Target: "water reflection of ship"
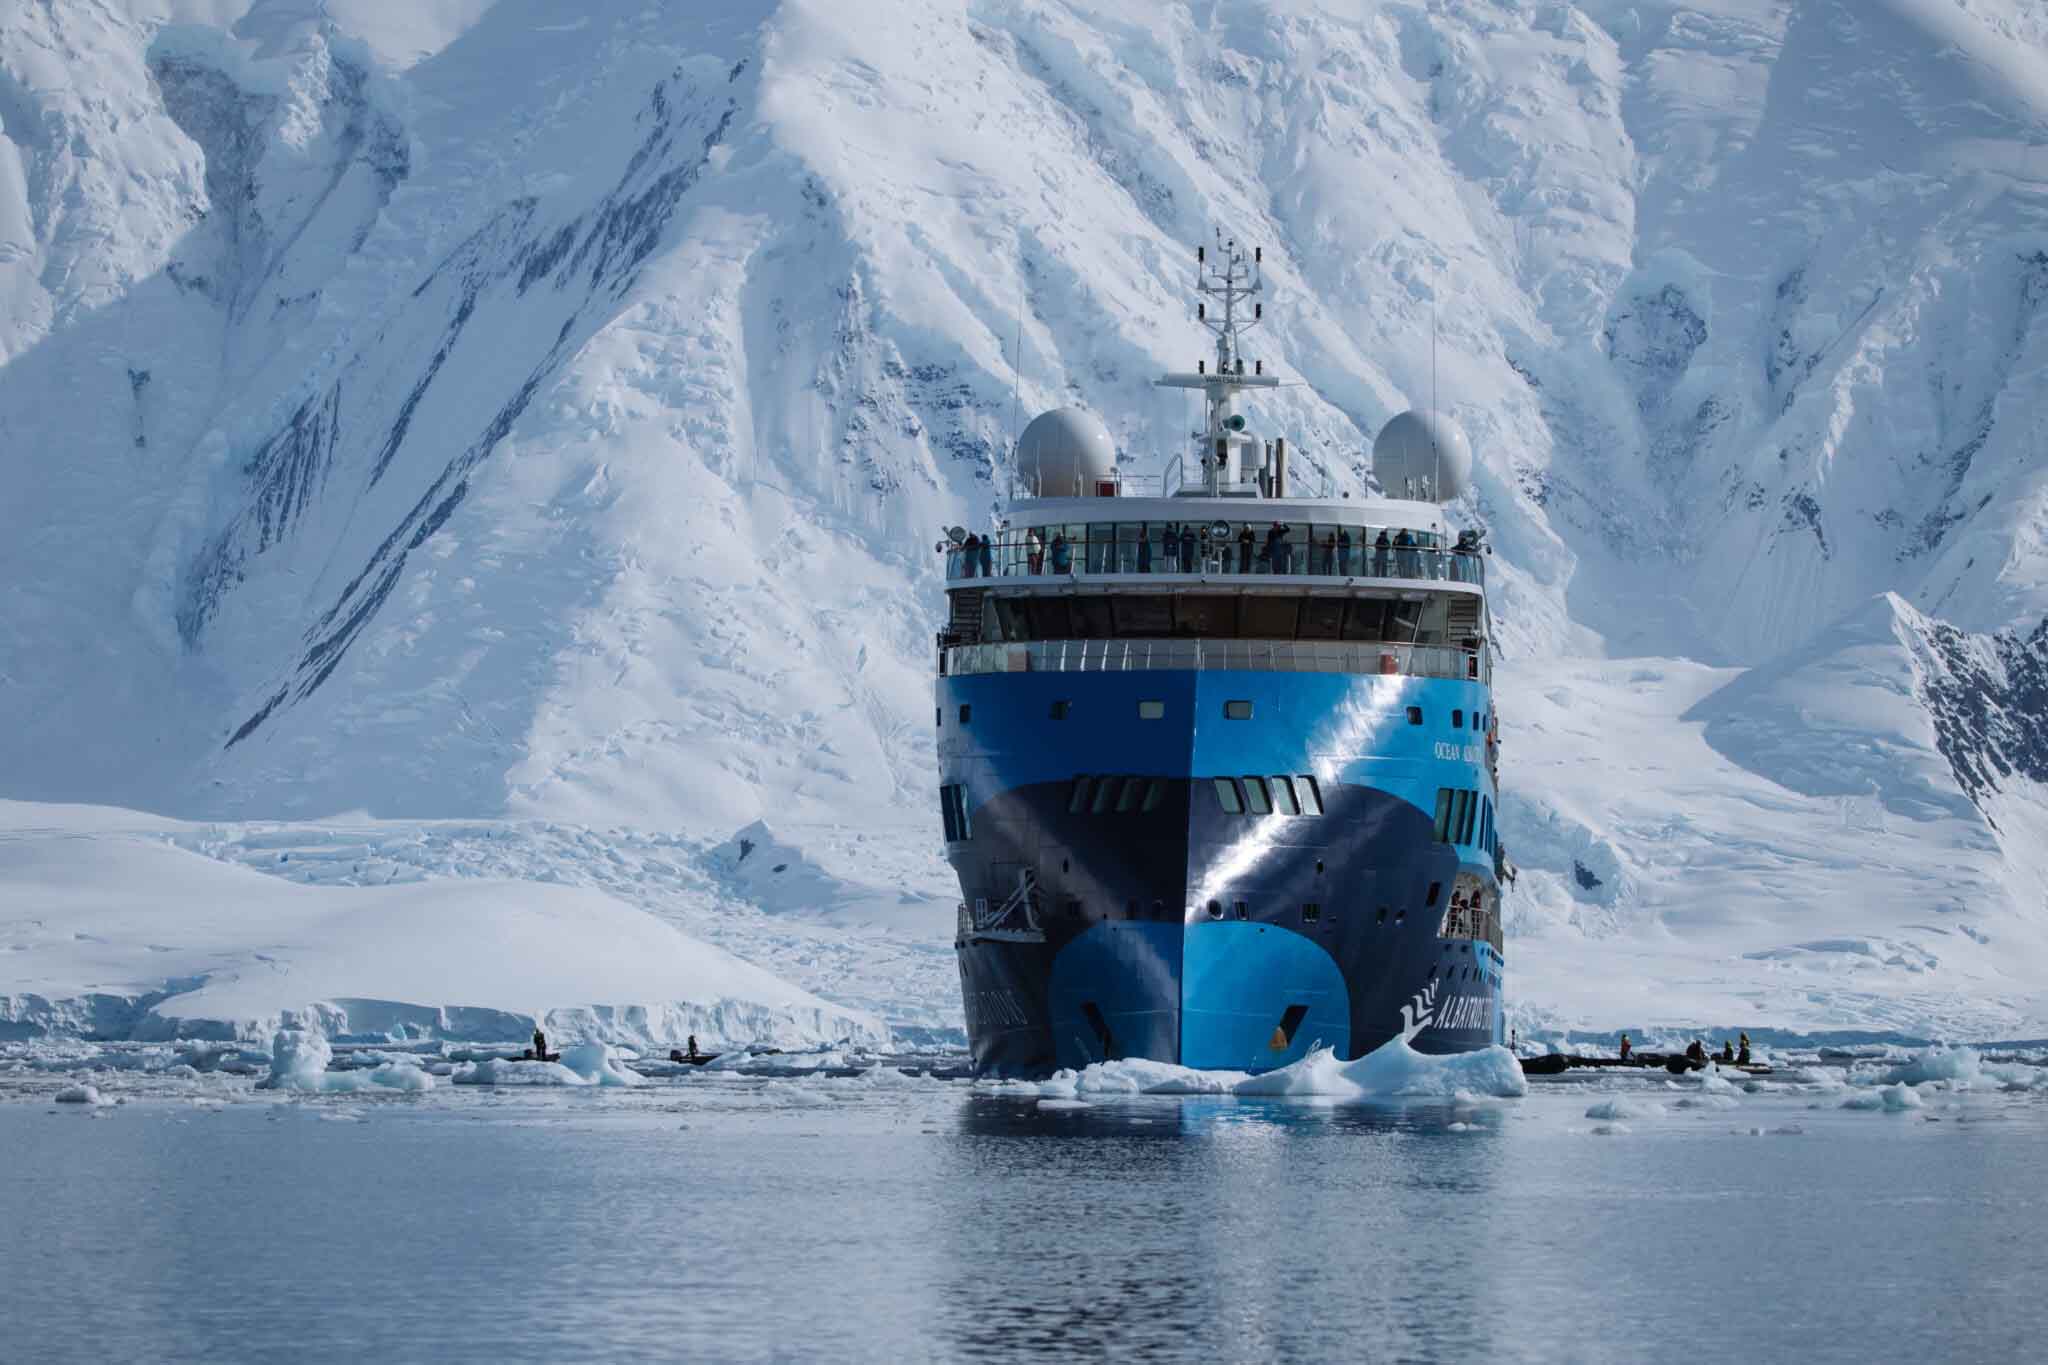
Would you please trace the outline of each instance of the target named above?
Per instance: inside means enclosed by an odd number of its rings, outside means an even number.
[[[1386,499],[1302,495],[1285,438],[1262,439],[1237,409],[1238,396],[1281,381],[1240,354],[1240,334],[1261,320],[1259,254],[1226,242],[1198,254],[1199,318],[1216,334],[1215,360],[1158,382],[1202,393],[1208,417],[1191,450],[1151,477],[1125,471],[1101,422],[1073,408],[1035,418],[1018,443],[1020,495],[986,533],[956,529],[946,539],[949,609],[935,684],[945,846],[962,885],[956,944],[970,1044],[982,1072],[1027,1074],[1125,1056],[1253,1072],[1293,1063],[1319,1042],[1349,1059],[1402,1030],[1401,1009],[1428,994],[1419,1051],[1460,1052],[1502,1040],[1499,888],[1510,874],[1494,828],[1498,757],[1484,547],[1477,531],[1451,532],[1441,508],[1469,483],[1471,453],[1454,425],[1432,413],[1400,413],[1377,436],[1372,462]]]
[[[1318,1358],[1480,1358],[1511,1350],[1515,1321],[1483,1307],[1505,1297],[1513,1267],[1484,1221],[1502,1192],[1500,1137],[1450,1129],[1457,1108],[1446,1100],[1339,1106],[1215,1097],[1096,1099],[1088,1109],[1042,1109],[1030,1098],[976,1094],[962,1103],[954,1130],[928,1139],[930,1260],[938,1272],[932,1308],[936,1354],[955,1358],[1011,1358],[1028,1347],[1091,1356],[1142,1350],[1167,1359]],[[988,1293],[990,1266],[1002,1266],[1003,1294]],[[1163,1331],[1178,1347],[1161,1350]]]

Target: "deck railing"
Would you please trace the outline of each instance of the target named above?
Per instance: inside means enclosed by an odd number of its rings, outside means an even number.
[[[1489,680],[1485,651],[1459,647],[1340,641],[1306,642],[1244,640],[1163,639],[1155,640],[1070,640],[958,645],[943,650],[944,673],[952,676],[1012,672],[1112,672],[1158,670],[1226,670],[1311,673],[1342,673]]]
[[[1336,544],[1334,527],[1306,525],[1286,539],[1255,542],[1250,550],[1229,539],[1166,537],[1160,526],[1101,524],[1067,527],[1055,538],[1013,531],[996,533],[989,541],[945,547],[947,579],[954,581],[1013,578],[1047,578],[1059,581],[1107,575],[1205,576],[1212,579],[1270,576],[1446,581],[1484,585],[1485,560],[1479,551],[1414,545]]]

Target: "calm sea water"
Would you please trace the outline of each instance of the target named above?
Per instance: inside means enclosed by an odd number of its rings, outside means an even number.
[[[1843,1112],[1838,1096],[1791,1091],[1746,1096],[1733,1109],[1669,1110],[1608,1132],[1584,1111],[1614,1093],[1563,1083],[1499,1104],[1354,1107],[1141,1098],[1067,1109],[950,1086],[699,1079],[627,1093],[537,1095],[439,1091],[417,1099],[268,1101],[246,1092],[215,1111],[166,1094],[91,1113],[16,1094],[0,1103],[0,1281],[7,1303],[0,1355],[12,1360],[960,1360],[1095,1357],[1141,1360],[1960,1360],[2037,1358],[2048,1335],[2048,1097],[1931,1093],[1925,1111]]]

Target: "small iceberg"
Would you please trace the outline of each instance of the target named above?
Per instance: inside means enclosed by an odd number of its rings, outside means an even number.
[[[434,1088],[434,1078],[415,1064],[401,1061],[388,1062],[372,1068],[330,1073],[333,1052],[324,1034],[299,1030],[281,1030],[273,1037],[271,1073],[255,1088],[312,1093],[352,1093],[383,1089],[402,1092],[423,1092]]]
[[[1416,1052],[1404,1038],[1397,1036],[1371,1053],[1349,1062],[1339,1061],[1331,1048],[1318,1047],[1294,1064],[1261,1074],[1199,1070],[1139,1058],[1096,1063],[1077,1071],[1064,1068],[1045,1081],[991,1081],[978,1084],[992,1092],[1055,1098],[1124,1095],[1212,1095],[1326,1099],[1519,1097],[1527,1093],[1527,1082],[1512,1053],[1498,1046],[1467,1053],[1438,1055]]]
[[[648,1084],[645,1079],[619,1063],[620,1050],[599,1042],[562,1047],[559,1061],[544,1062],[511,1058],[491,1058],[456,1067],[451,1079],[457,1085],[577,1087],[606,1086],[628,1087]]]

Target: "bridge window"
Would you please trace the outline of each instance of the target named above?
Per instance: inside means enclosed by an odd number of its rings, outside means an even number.
[[[1218,777],[1213,780],[1215,793],[1224,812],[1228,814],[1242,814],[1245,808],[1243,799],[1235,779],[1227,777]]]
[[[1253,712],[1253,703],[1249,700],[1227,700],[1224,705],[1224,715],[1226,719],[1237,720],[1247,720],[1252,718]]]
[[[1079,814],[1087,808],[1091,792],[1092,778],[1085,776],[1075,778],[1068,808],[1070,814]]]
[[[1141,700],[1138,704],[1138,717],[1143,720],[1155,720],[1163,718],[1165,711],[1164,701],[1160,700]]]
[[[1301,814],[1301,807],[1296,797],[1292,781],[1288,776],[1281,775],[1270,778],[1272,796],[1275,807],[1281,814],[1292,816]]]
[[[1271,812],[1272,807],[1265,780],[1259,777],[1251,776],[1244,779],[1244,784],[1247,806],[1250,813],[1261,815]]]
[[[1166,784],[1163,779],[1152,779],[1148,784],[1140,813],[1150,813],[1156,810],[1162,802]]]
[[[1240,921],[1245,921],[1249,919],[1248,903],[1242,899],[1233,902],[1235,917]]]
[[[1434,842],[1442,843],[1449,842],[1453,796],[1451,789],[1439,789],[1436,802],[1433,829]]]
[[[1210,900],[1207,904],[1207,912],[1210,918],[1219,920],[1223,918],[1224,910],[1219,900]]]
[[[1133,777],[1125,780],[1115,808],[1117,814],[1127,814],[1135,809],[1147,785],[1143,778]]]
[[[1298,789],[1304,814],[1319,816],[1324,813],[1322,800],[1317,779],[1309,775],[1303,775],[1298,780]]]

